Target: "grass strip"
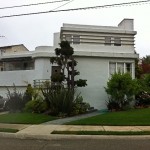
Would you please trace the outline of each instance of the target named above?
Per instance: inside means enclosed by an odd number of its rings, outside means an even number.
[[[103,114],[98,115],[96,116],[90,117],[83,119],[78,120],[67,123],[64,124],[71,125],[99,125],[116,126],[150,126],[150,108],[145,108],[143,109],[133,109],[126,111],[114,112],[110,112]]]
[[[5,128],[0,128],[0,132],[6,132],[11,133],[15,133],[19,131],[18,129]]]
[[[150,131],[54,131],[50,134],[60,134],[75,135],[150,135]]]
[[[15,124],[38,124],[42,123],[56,119],[56,117],[54,117],[47,115],[42,114],[28,113],[10,113],[6,114],[0,115],[0,123],[4,123]]]

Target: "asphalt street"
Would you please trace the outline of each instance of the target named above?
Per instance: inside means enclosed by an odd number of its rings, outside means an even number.
[[[39,139],[27,139],[7,138],[0,138],[0,150],[150,150],[150,138],[107,138],[90,138],[92,139],[85,138],[84,140],[83,136],[81,139],[79,138],[57,139],[49,139],[45,140]]]

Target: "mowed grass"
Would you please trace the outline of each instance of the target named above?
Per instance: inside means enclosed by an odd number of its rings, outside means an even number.
[[[110,112],[103,114],[92,117],[91,117],[84,119],[79,120],[67,123],[65,124],[72,125],[101,125],[118,126],[149,126],[150,124],[150,108],[146,108],[142,109],[134,109],[127,111],[114,112]]]
[[[4,123],[17,124],[38,124],[42,123],[56,119],[56,117],[54,117],[47,115],[42,114],[28,113],[7,113],[9,114],[4,114],[0,115],[0,123]]]
[[[0,132],[2,132],[15,133],[19,131],[20,130],[8,128],[0,128]]]

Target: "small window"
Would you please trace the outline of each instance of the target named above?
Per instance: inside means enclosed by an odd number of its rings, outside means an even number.
[[[80,36],[78,35],[73,35],[73,44],[80,44]]]
[[[70,35],[65,35],[65,40],[69,42],[70,43],[72,43],[72,36]]]
[[[105,37],[105,45],[111,45],[111,37]]]
[[[114,46],[121,46],[121,38],[119,37],[115,37],[114,40]]]
[[[52,76],[58,74],[62,73],[61,72],[61,67],[59,66],[52,66],[52,75],[51,73]]]

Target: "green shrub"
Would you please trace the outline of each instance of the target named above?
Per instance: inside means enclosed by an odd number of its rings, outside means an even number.
[[[41,90],[44,97],[45,102],[46,102],[48,107],[48,111],[47,112],[52,115],[56,116],[60,116],[62,117],[79,114],[86,112],[89,106],[89,104],[83,102],[83,98],[78,96],[75,99],[75,91],[73,89],[67,88],[63,88],[65,87],[61,84],[52,84],[49,82],[47,82],[41,86]]]
[[[75,115],[86,113],[87,111],[90,107],[90,105],[88,103],[84,102],[83,101],[83,97],[81,96],[77,96],[74,102],[74,105],[72,114]]]
[[[66,89],[62,87],[59,85],[52,85],[49,83],[45,84],[44,84],[42,88],[41,86],[41,90],[44,97],[44,99],[47,104],[49,111],[49,112],[51,115],[55,115],[57,116],[61,114],[66,116],[66,115],[70,115],[73,107],[74,95],[74,91],[70,89]]]
[[[45,101],[40,98],[36,98],[38,99],[32,100],[26,103],[25,108],[24,110],[28,112],[38,113],[42,113],[46,111],[47,109],[47,105]]]
[[[31,85],[32,84],[28,84],[27,88],[23,96],[23,99],[24,107],[27,102],[32,100],[32,98],[34,90]]]
[[[136,101],[135,105],[138,106],[145,107],[150,106],[150,93],[149,93],[145,91],[142,92],[137,95],[136,96]]]
[[[8,101],[6,102],[6,106],[4,107],[8,108],[6,109],[12,112],[21,111],[22,111],[22,110],[24,106],[23,99],[23,94],[18,92],[16,89],[15,84],[14,86],[12,94],[8,88],[7,89],[8,94],[7,92]]]
[[[120,110],[120,108],[119,103],[113,100],[110,100],[107,102],[107,106],[108,110],[112,111],[115,110]]]
[[[61,83],[64,79],[64,75],[60,73],[57,73],[51,76],[51,81],[53,82],[57,82]]]
[[[144,107],[148,107],[150,104],[150,74],[147,74],[145,75],[140,79],[138,81],[140,85],[140,89],[139,93],[137,93],[135,97],[136,99],[136,101],[135,106],[139,106],[142,107],[140,106]]]
[[[137,84],[137,81],[132,79],[131,75],[128,73],[123,74],[119,73],[114,73],[116,74],[113,74],[111,79],[107,82],[107,87],[105,89],[108,95],[109,95],[109,100],[110,98],[113,103],[115,102],[119,105],[121,109],[127,105],[133,100],[134,100],[134,95],[138,92],[139,88]]]
[[[87,82],[86,84],[87,80],[80,79],[76,81],[75,80],[75,84],[79,87],[83,87],[87,86]]]

